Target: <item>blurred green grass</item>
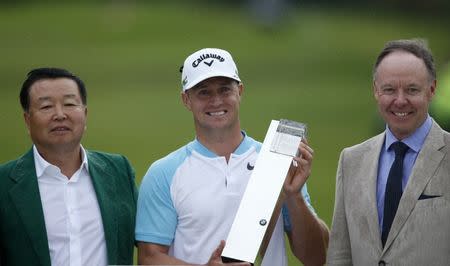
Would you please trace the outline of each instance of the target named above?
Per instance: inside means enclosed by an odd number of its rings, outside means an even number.
[[[27,72],[32,68],[44,66],[61,66],[77,73],[88,86],[88,129],[82,144],[87,148],[125,154],[135,167],[138,184],[152,162],[194,138],[191,114],[181,105],[179,67],[187,54],[204,47],[219,47],[229,50],[236,60],[245,88],[241,109],[241,125],[248,134],[259,140],[263,139],[271,119],[284,118],[308,123],[310,145],[315,149],[313,169],[308,185],[313,204],[320,217],[330,226],[333,211],[335,174],[339,153],[342,148],[355,144],[373,135],[376,109],[371,93],[371,65],[386,40],[419,37],[427,38],[436,58],[438,68],[450,59],[448,27],[448,19],[366,10],[319,9],[313,8],[293,10],[279,29],[267,30],[254,23],[245,10],[227,7],[177,5],[160,3],[156,5],[112,2],[108,4],[2,6],[0,10],[0,124],[0,163],[14,159],[31,147],[18,101],[19,90]]]

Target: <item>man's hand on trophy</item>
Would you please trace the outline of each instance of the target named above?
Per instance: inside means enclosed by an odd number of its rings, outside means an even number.
[[[238,262],[224,263],[222,260],[221,255],[225,246],[225,241],[223,240],[221,240],[220,244],[212,254],[206,266],[218,266],[222,265],[233,266],[250,266],[251,264],[247,262]]]
[[[306,139],[302,139],[299,145],[299,154],[297,157],[293,157],[293,159],[286,178],[283,187],[284,192],[286,197],[289,197],[293,195],[298,195],[298,193],[306,182],[311,172],[311,168],[313,157],[314,152],[312,148],[308,146],[308,143]]]

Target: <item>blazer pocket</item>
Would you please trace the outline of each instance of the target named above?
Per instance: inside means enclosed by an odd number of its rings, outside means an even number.
[[[446,209],[450,210],[450,203],[446,198],[446,197],[438,195],[429,195],[425,194],[425,196],[422,196],[423,194],[418,198],[420,199],[416,202],[415,209],[419,210],[425,208],[438,210],[441,209],[441,210]]]
[[[442,197],[442,195],[433,195],[421,194],[418,199],[419,200],[423,200],[435,198]]]

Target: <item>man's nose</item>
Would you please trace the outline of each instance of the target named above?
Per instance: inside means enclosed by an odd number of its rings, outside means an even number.
[[[65,112],[64,106],[62,105],[56,105],[55,108],[54,119],[57,120],[62,120],[67,118],[67,116]]]
[[[211,94],[210,100],[210,104],[215,105],[220,105],[222,102],[222,98],[220,94],[218,93],[215,93]]]
[[[395,99],[395,103],[398,105],[403,105],[408,103],[408,96],[403,90],[399,90],[397,94]]]

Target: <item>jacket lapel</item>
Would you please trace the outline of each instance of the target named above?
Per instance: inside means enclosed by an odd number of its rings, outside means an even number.
[[[33,151],[32,149],[18,160],[16,167],[11,173],[10,178],[14,180],[17,184],[9,190],[9,194],[23,223],[25,231],[27,232],[30,237],[32,244],[41,265],[50,265],[50,257],[48,243],[44,217],[37,179],[34,161]]]
[[[378,221],[377,196],[376,194],[377,190],[377,178],[379,159],[379,155],[384,141],[385,133],[378,135],[370,145],[368,151],[363,155],[364,157],[363,161],[361,165],[362,170],[367,174],[364,175],[365,179],[364,178],[362,185],[366,188],[362,190],[366,196],[364,196],[365,200],[365,204],[363,208],[365,208],[367,212],[369,230],[370,238],[372,242],[372,246],[376,248],[378,254],[382,249],[380,227]]]
[[[96,194],[101,213],[108,255],[108,263],[113,265],[116,260],[115,257],[117,253],[118,231],[118,226],[115,214],[117,213],[115,209],[116,205],[114,204],[116,200],[115,196],[117,192],[114,178],[109,171],[104,161],[100,160],[96,154],[87,151],[89,169],[89,173],[91,177]]]
[[[385,252],[389,247],[397,236],[400,230],[403,226],[411,213],[417,202],[419,197],[423,191],[443,159],[444,154],[439,150],[445,145],[441,128],[433,121],[433,125],[426,139],[413,167],[411,175],[402,197],[387,240],[384,251]]]

